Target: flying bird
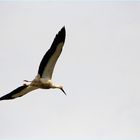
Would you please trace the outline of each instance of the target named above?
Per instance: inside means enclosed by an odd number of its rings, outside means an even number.
[[[64,90],[62,85],[55,84],[52,80],[52,76],[53,72],[56,62],[62,51],[65,40],[66,33],[65,28],[64,26],[58,33],[55,37],[53,42],[50,48],[46,53],[41,61],[40,65],[39,66],[38,73],[34,80],[33,81],[23,80],[27,83],[25,83],[21,86],[17,88],[8,94],[4,95],[5,96],[0,97],[0,100],[8,100],[17,98],[22,96],[30,92],[39,88],[44,89],[49,89],[51,88],[56,89],[54,88],[60,89],[66,96],[66,92]],[[27,84],[28,83],[30,84]]]

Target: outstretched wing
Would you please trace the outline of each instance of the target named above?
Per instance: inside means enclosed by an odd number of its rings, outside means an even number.
[[[49,50],[47,51],[42,60],[39,67],[38,74],[39,74],[41,78],[47,78],[51,79],[55,64],[57,60],[61,53],[65,40],[65,27],[63,27],[55,37],[55,38]]]
[[[0,100],[8,100],[23,96],[24,95],[33,90],[37,89],[38,88],[26,85],[23,85],[19,87],[8,94],[4,95],[5,96],[0,97]]]

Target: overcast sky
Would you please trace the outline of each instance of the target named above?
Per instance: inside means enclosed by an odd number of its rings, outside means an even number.
[[[36,76],[41,59],[50,46],[55,36],[61,28],[65,25],[66,31],[66,39],[63,51],[56,65],[53,77],[53,81],[63,85],[68,95],[62,94],[60,90],[36,90],[20,98],[13,100],[0,102],[0,140],[75,140],[129,140],[140,139],[140,3],[136,2],[47,2],[9,2],[0,2],[0,72],[0,97],[6,94],[23,84],[23,80],[32,80]]]

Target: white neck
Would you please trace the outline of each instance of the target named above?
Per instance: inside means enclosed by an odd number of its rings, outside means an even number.
[[[60,88],[58,89],[62,88],[62,86],[57,84],[52,84],[52,88]]]

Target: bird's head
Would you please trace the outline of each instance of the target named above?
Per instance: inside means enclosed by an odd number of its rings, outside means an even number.
[[[53,85],[52,83],[51,88],[55,88],[60,89],[66,96],[66,92],[64,90],[62,85],[54,84]]]
[[[63,86],[61,84],[58,88],[66,95],[66,91],[65,93]]]
[[[66,91],[65,93],[63,86],[60,86],[59,90],[60,89],[66,96]]]

